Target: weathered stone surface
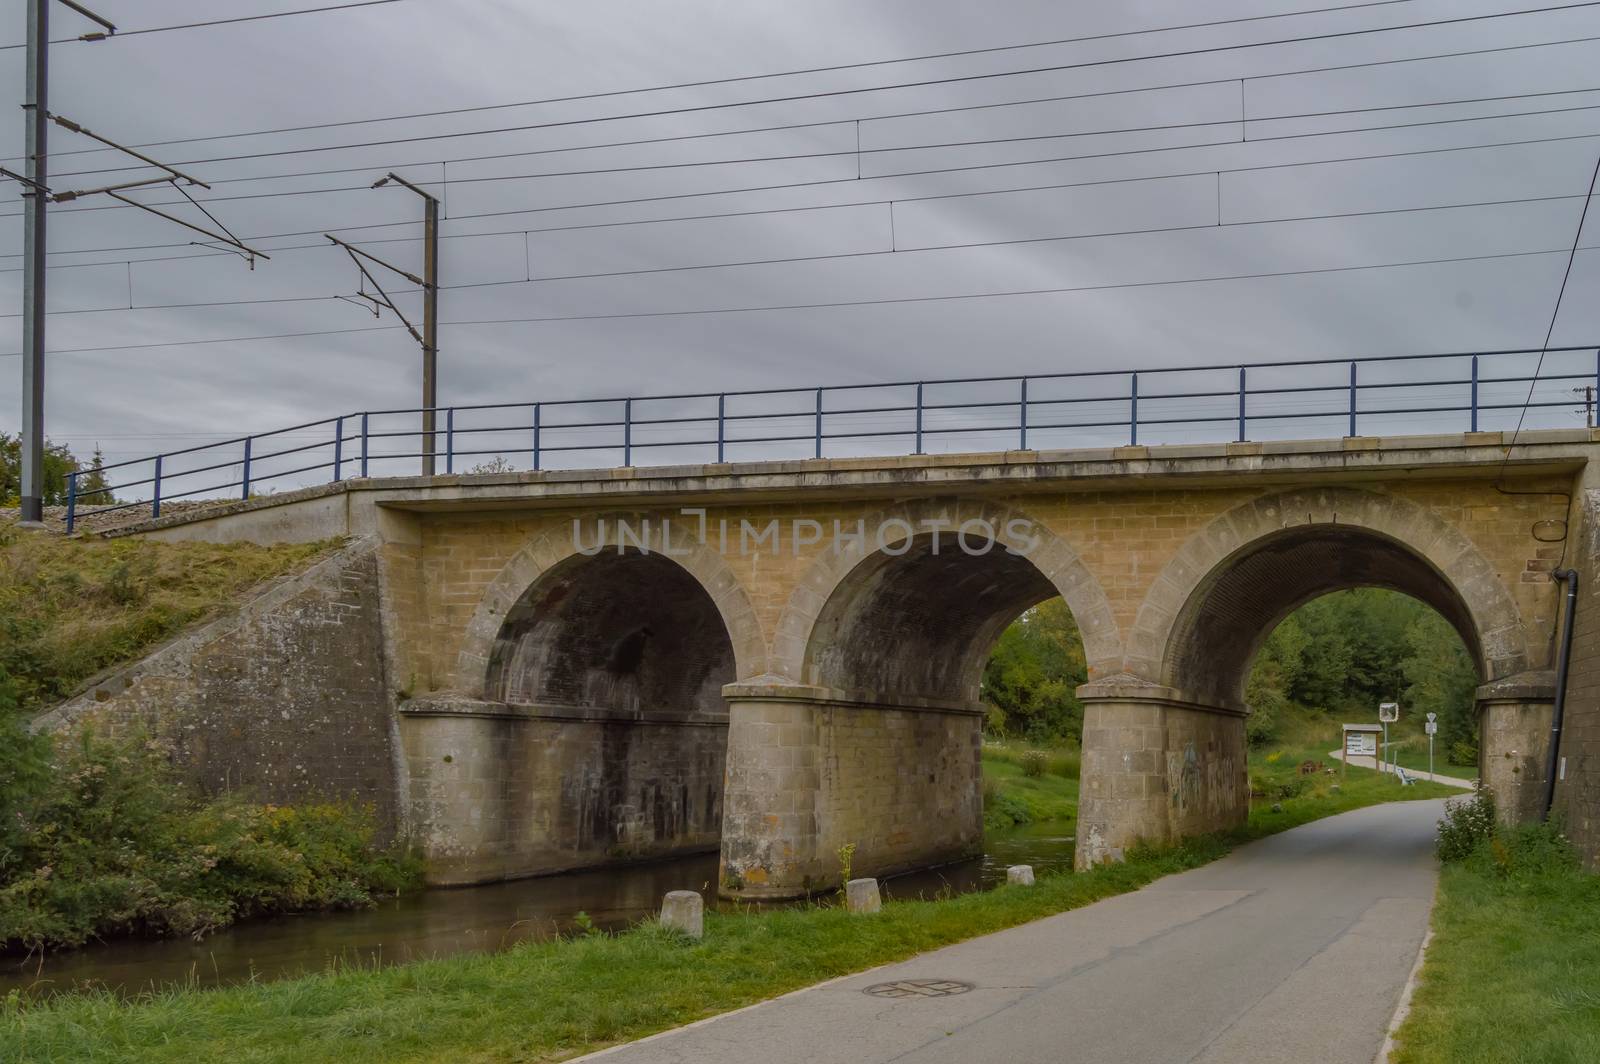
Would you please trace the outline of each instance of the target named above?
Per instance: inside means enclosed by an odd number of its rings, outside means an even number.
[[[881,911],[882,904],[878,881],[872,878],[863,878],[849,880],[846,886],[846,908],[850,913],[869,914]]]
[[[1167,839],[1237,823],[1246,809],[1240,693],[1251,655],[1276,619],[1315,594],[1361,584],[1401,589],[1437,606],[1465,637],[1487,683],[1549,668],[1560,601],[1552,570],[1565,563],[1583,574],[1559,799],[1587,852],[1600,852],[1600,588],[1596,435],[1582,431],[1522,433],[1511,462],[1484,438],[1451,436],[850,459],[355,481],[148,523],[145,533],[166,538],[304,539],[347,532],[380,544],[331,584],[328,569],[245,624],[133,669],[128,693],[104,683],[56,719],[149,720],[178,741],[187,771],[217,787],[245,779],[284,799],[322,789],[371,798],[390,821],[404,821],[451,882],[527,873],[722,844],[722,889],[748,896],[786,896],[838,885],[840,846],[855,844],[855,869],[875,875],[963,856],[981,839],[977,704],[983,659],[1003,626],[1034,601],[1061,594],[1083,631],[1089,671],[1079,862],[1114,859],[1138,838]],[[1532,763],[1537,712],[1486,703],[1485,764]],[[876,524],[895,523],[883,546],[838,545],[833,534]],[[960,529],[992,528],[992,550],[976,558],[959,553]],[[605,540],[613,562],[585,555]]]
[[[169,746],[182,776],[208,793],[238,792],[271,802],[344,799],[371,805],[386,838],[398,827],[392,708],[386,681],[384,635],[380,621],[377,542],[362,540],[261,591],[230,614],[179,637],[132,666],[100,678],[89,690],[38,719],[34,726],[53,731],[86,724],[109,736],[143,732]]]
[[[1035,882],[1034,869],[1028,865],[1015,865],[1007,867],[1007,883],[1016,886],[1032,886]]]
[[[681,890],[668,892],[665,896],[661,911],[660,919],[663,926],[679,931],[693,939],[702,939],[704,931],[704,902],[700,894],[694,891]]]

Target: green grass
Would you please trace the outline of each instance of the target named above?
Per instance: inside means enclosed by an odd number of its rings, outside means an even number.
[[[1428,769],[1428,753],[1426,736],[1409,738],[1395,747],[1395,758],[1401,766],[1409,771],[1426,773]],[[1434,768],[1436,773],[1469,780],[1478,777],[1478,763],[1460,764],[1450,761],[1442,744],[1435,743]]]
[[[986,832],[1000,831],[1025,824],[1049,822],[1069,823],[1076,819],[1078,801],[1077,754],[1076,749],[1043,750],[1042,775],[1029,776],[1025,767],[1024,748],[986,746],[983,751],[984,797],[984,824]]]
[[[1397,1064],[1589,1064],[1600,1059],[1600,966],[1595,957],[1600,940],[1600,877],[1581,871],[1568,852],[1559,861],[1530,857],[1525,841],[1537,841],[1538,828],[1489,845],[1489,852],[1444,867],[1433,917],[1434,931],[1410,1014],[1398,1034]]]
[[[880,916],[861,919],[828,907],[708,915],[706,939],[692,944],[648,923],[626,934],[520,945],[503,953],[450,958],[374,970],[335,970],[292,980],[212,990],[173,987],[125,1003],[104,992],[64,995],[34,1003],[0,1002],[0,1061],[145,1062],[227,1059],[231,1064],[336,1059],[343,1064],[414,1061],[550,1061],[679,1025],[826,979],[1078,907],[1218,858],[1237,844],[1339,812],[1388,800],[1436,796],[1427,787],[1403,788],[1368,771],[1353,768],[1338,792],[1327,781],[1300,797],[1257,806],[1245,827],[1231,835],[1196,838],[1164,851],[1137,851],[1126,862],[1081,873],[1042,876],[1035,888],[1005,888],[947,899],[888,902]],[[1276,778],[1289,756],[1261,769]]]
[[[98,672],[133,660],[189,625],[215,615],[253,585],[293,569],[329,547],[328,543],[263,547],[251,544],[160,543],[142,540],[73,540],[44,534],[24,533],[0,524],[0,682],[8,682],[22,709],[30,711],[71,695]]]

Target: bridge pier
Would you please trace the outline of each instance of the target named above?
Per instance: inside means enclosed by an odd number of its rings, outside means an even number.
[[[723,689],[730,711],[720,888],[724,897],[755,899],[795,898],[840,885],[843,847],[853,846],[852,874],[876,877],[976,856],[982,845],[981,711],[976,707],[919,700],[906,706],[815,686],[779,684],[733,684]]]
[[[1080,869],[1123,859],[1128,849],[1141,842],[1166,844],[1188,836],[1230,829],[1244,824],[1249,810],[1244,712],[1184,700],[1177,691],[1124,676],[1081,686],[1077,691],[1085,710],[1075,864]]]
[[[1494,794],[1498,818],[1511,825],[1534,823],[1543,816],[1548,755],[1554,707],[1554,674],[1548,671],[1527,672],[1479,687],[1476,693],[1480,727],[1480,778],[1483,786]]]

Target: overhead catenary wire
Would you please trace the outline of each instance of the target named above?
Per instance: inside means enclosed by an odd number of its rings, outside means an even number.
[[[1213,174],[1231,174],[1412,157],[1588,140],[1600,137],[1596,132],[1411,150],[1339,156],[1329,158],[1157,174],[916,195],[896,195],[894,201],[901,203],[941,199],[967,198],[1104,185],[1129,184]],[[802,212],[881,204],[887,199],[878,199],[720,212],[463,233],[441,234],[441,239],[463,239],[532,234]],[[459,214],[452,219],[457,221],[609,206],[628,205],[786,189],[856,183],[855,179],[827,179],[802,182],[572,204]],[[1143,149],[1032,161],[1045,163],[1221,147],[1235,141]],[[155,250],[193,246],[190,242],[67,249],[57,254],[84,254]],[[414,220],[348,225],[339,228],[347,232],[414,225]],[[251,236],[251,240],[287,239],[323,233],[323,228]],[[210,252],[186,255],[132,260],[137,263],[214,257]],[[326,241],[267,249],[274,252],[327,248]],[[52,269],[123,264],[126,260],[120,258],[103,262],[65,264]],[[368,239],[367,243],[415,243],[416,237]],[[991,164],[995,167],[1032,164],[1025,162]],[[1,272],[18,272],[15,267]]]
[[[1380,27],[1376,27],[1142,55],[1105,58],[1021,69],[939,77],[874,86],[860,86],[747,100],[636,111],[622,114],[558,120],[485,130],[451,131],[442,133],[181,160],[173,165],[183,166],[300,155],[437,140],[575,126],[585,126],[636,119],[702,113],[741,107],[845,97],[900,89],[942,86],[1139,62],[1252,49],[1285,44],[1314,42],[1375,34],[1598,7],[1600,0],[1581,0],[1577,3],[1529,8]],[[129,167],[115,167],[102,170],[79,171],[62,176],[80,176],[119,171]]]
[[[87,41],[98,42],[126,37],[260,21],[300,15],[338,11],[396,3],[401,0],[355,0],[352,2],[280,12],[270,12],[170,25],[129,29],[119,29],[113,34],[100,34],[52,39],[49,44],[79,43]],[[24,43],[0,45],[0,51],[5,51],[26,48]]]
[[[983,47],[878,60],[863,61],[616,90],[367,118],[146,142],[134,147],[153,147],[231,139],[237,139],[397,121],[429,118],[617,97],[859,69],[1081,43],[1086,43],[1142,35],[1243,24],[1285,18],[1391,6],[1416,0],[1365,0],[1357,3],[1175,25],[1146,28],[1043,41]],[[94,153],[102,149],[83,149],[53,154],[58,156]]]
[[[1189,145],[1170,145],[1117,152],[1005,161],[958,166],[904,170],[736,190],[731,191],[765,191],[777,188],[829,184],[849,184],[898,178],[1048,164],[1084,159],[1212,147],[1226,147],[1236,143],[1255,144],[1417,128],[1600,110],[1599,103],[1534,110],[1254,137],[1248,140],[1232,137]],[[830,158],[848,158],[858,154],[853,148],[836,151],[554,172],[454,180],[456,184],[582,176]],[[1149,127],[1130,127],[1074,133],[1055,133],[863,149],[869,153],[895,153],[1030,142],[1216,126],[1240,127],[1239,119],[1220,119]],[[367,191],[367,184],[210,197],[200,203],[218,203]],[[122,203],[57,211],[55,217],[131,208],[131,204]],[[501,213],[525,213],[582,206],[613,206],[613,202],[527,209]],[[1323,117],[1393,109],[1386,106],[1373,109],[1358,108],[1319,114]],[[674,198],[724,194],[730,190],[714,190],[709,192],[674,194],[657,198]],[[149,206],[183,205],[181,201],[153,201]],[[1251,120],[1256,122],[1305,117],[1294,115]],[[417,184],[432,186],[442,182],[419,180]],[[1579,89],[1572,92],[1594,92],[1600,89]],[[1414,106],[1441,106],[1447,103]]]

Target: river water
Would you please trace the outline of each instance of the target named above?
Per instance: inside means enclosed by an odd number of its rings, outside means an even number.
[[[698,889],[713,905],[718,855],[711,853],[687,858],[469,887],[426,891],[382,901],[370,909],[248,921],[195,942],[188,939],[123,940],[38,957],[0,956],[0,995],[14,988],[37,994],[94,986],[127,995],[175,983],[208,986],[293,976],[344,964],[371,966],[465,953],[487,952],[575,930],[580,911],[599,928],[619,930],[657,911],[667,890]],[[1003,881],[1008,864],[1032,864],[1038,873],[1071,869],[1073,841],[1064,824],[1043,824],[989,835],[981,858],[883,880],[885,896],[904,899],[987,889]]]

